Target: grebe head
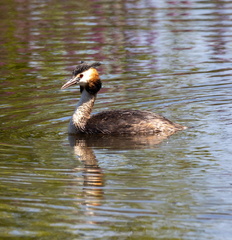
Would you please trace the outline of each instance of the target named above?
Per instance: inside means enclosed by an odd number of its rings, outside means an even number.
[[[81,62],[81,64],[77,66],[75,70],[73,71],[73,75],[71,79],[64,84],[61,88],[62,89],[64,89],[76,84],[80,85],[80,89],[81,93],[85,88],[89,93],[93,94],[97,93],[100,89],[101,87],[101,83],[98,72],[95,68],[96,66],[100,66],[101,64],[98,62],[92,64],[88,64],[83,62]]]

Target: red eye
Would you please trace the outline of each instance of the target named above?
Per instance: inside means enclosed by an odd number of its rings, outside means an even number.
[[[83,76],[83,74],[80,74],[79,77],[82,78]]]

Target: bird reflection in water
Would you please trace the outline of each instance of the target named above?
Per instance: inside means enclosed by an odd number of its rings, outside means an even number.
[[[74,153],[84,165],[84,167],[82,168],[76,168],[73,170],[78,171],[82,171],[83,178],[84,178],[83,182],[83,186],[84,204],[87,206],[99,206],[104,194],[102,187],[104,186],[104,183],[102,169],[99,167],[98,162],[94,153],[93,149],[87,145],[87,143],[85,139],[78,136],[73,135],[69,135],[69,141],[70,145],[74,148]]]
[[[104,174],[99,164],[93,149],[95,149],[121,150],[127,150],[134,149],[139,150],[153,148],[157,147],[163,140],[167,139],[167,136],[148,135],[120,136],[98,135],[93,135],[79,134],[77,135],[69,135],[69,144],[73,147],[75,156],[76,154],[80,160],[84,164],[84,168],[75,168],[74,170],[78,172],[82,171],[83,179],[83,196],[82,198],[86,207],[84,214],[87,218],[84,223],[93,224],[99,224],[94,219],[94,221],[89,217],[92,216],[97,217],[100,211],[98,210],[105,211],[104,207],[100,207],[104,204]]]
[[[75,171],[81,171],[84,179],[83,184],[83,191],[85,198],[85,205],[92,206],[99,206],[104,198],[104,190],[103,192],[104,184],[104,175],[102,170],[95,155],[93,148],[104,148],[116,150],[145,149],[149,148],[153,148],[163,141],[163,140],[168,138],[164,136],[149,135],[121,136],[95,135],[91,135],[79,134],[77,135],[69,135],[69,144],[74,148],[74,153],[85,166],[82,168],[75,168]]]

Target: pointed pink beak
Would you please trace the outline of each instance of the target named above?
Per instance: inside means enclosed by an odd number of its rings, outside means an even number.
[[[65,83],[61,88],[61,90],[65,89],[71,86],[79,83],[80,79],[79,75],[78,75],[74,77]]]

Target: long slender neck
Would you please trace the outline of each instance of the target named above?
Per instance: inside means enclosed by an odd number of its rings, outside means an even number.
[[[71,133],[85,132],[85,127],[90,116],[96,98],[96,94],[91,94],[84,89],[82,92],[81,97],[77,105],[74,113],[70,121],[68,132]]]

